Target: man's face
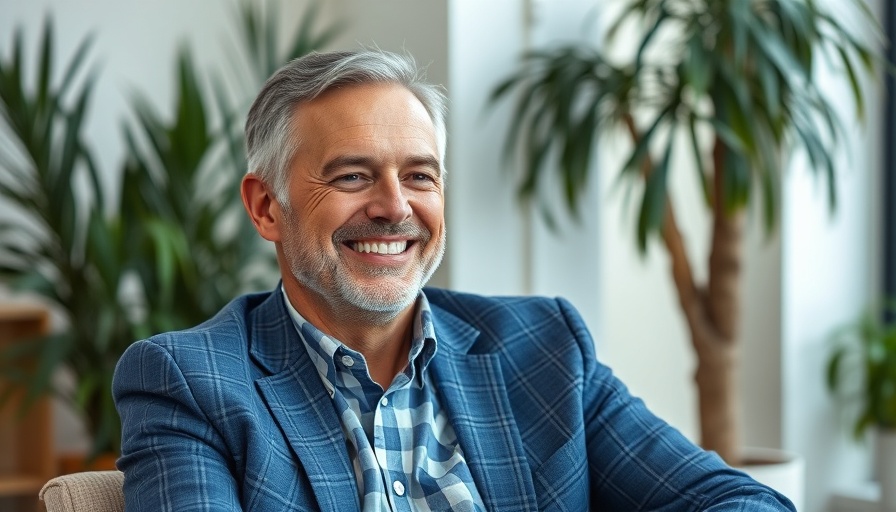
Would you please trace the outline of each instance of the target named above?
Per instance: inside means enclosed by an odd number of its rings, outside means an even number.
[[[364,84],[335,89],[297,108],[293,128],[300,140],[287,180],[288,198],[282,198],[282,258],[299,285],[299,294],[314,293],[336,310],[343,311],[347,308],[393,317],[413,303],[419,291],[441,261],[445,244],[443,177],[433,123],[422,105],[408,89],[396,84]]]

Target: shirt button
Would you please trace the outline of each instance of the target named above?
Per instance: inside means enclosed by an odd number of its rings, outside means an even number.
[[[381,404],[384,406],[388,406],[389,402],[389,400],[387,397],[383,397],[381,400]]]
[[[341,357],[341,362],[347,367],[352,367],[355,363],[354,359],[351,356],[345,355]]]
[[[401,481],[395,480],[393,483],[393,489],[395,493],[399,496],[403,496],[405,492],[405,488]]]

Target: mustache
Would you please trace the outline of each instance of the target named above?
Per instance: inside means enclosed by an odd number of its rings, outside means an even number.
[[[391,224],[371,222],[358,222],[344,225],[336,229],[332,237],[335,244],[341,244],[350,241],[368,238],[373,238],[389,236],[399,236],[421,241],[424,243],[428,242],[432,236],[429,230],[409,220],[396,224]]]

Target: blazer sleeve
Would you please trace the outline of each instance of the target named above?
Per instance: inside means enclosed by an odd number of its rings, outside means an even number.
[[[117,463],[125,476],[124,485],[127,511],[131,512],[148,511],[241,510],[236,482],[227,464],[229,456],[224,442],[202,410],[180,368],[166,349],[150,340],[135,343],[128,348],[117,365],[113,382],[113,395],[122,423],[122,456]]]
[[[583,407],[590,479],[591,506],[607,510],[706,511],[714,512],[748,510],[759,512],[796,510],[787,498],[726,465],[716,454],[705,451],[688,440],[677,430],[650,412],[641,399],[632,396],[622,382],[613,375],[610,369],[596,360],[593,341],[583,321],[572,305],[558,298],[561,310],[583,353],[584,374],[583,389]]]

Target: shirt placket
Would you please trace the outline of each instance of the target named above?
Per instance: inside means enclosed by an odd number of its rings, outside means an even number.
[[[411,511],[409,491],[410,488],[406,471],[403,462],[401,431],[395,427],[394,406],[396,393],[401,391],[389,389],[384,394],[376,404],[374,432],[374,450],[380,469],[391,509],[397,511]]]

